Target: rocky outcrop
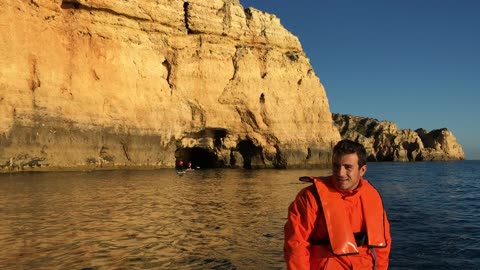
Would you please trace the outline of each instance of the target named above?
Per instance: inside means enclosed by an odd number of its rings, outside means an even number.
[[[333,124],[324,88],[315,74],[297,38],[284,28],[277,17],[252,8],[243,9],[238,0],[168,0],[148,1],[132,0],[116,1],[94,0],[5,0],[0,2],[0,129],[0,166],[4,171],[34,169],[64,169],[146,167],[173,167],[178,159],[194,161],[194,166],[209,167],[228,166],[270,168],[301,167],[329,163],[332,144],[341,138]]]
[[[408,129],[399,130],[393,122],[385,121],[378,121],[377,119],[354,116],[350,115],[332,114],[332,117],[343,139],[350,139],[362,143],[366,148],[369,161],[429,161],[452,160],[465,160],[463,149],[452,133],[446,128],[434,130],[428,132],[423,129],[412,130]]]

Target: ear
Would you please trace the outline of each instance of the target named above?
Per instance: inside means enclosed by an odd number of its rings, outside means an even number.
[[[367,165],[363,165],[360,169],[360,175],[362,178],[365,173],[366,173],[367,169]]]

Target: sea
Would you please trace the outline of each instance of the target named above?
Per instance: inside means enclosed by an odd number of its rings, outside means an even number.
[[[311,175],[317,176],[330,174],[326,169],[292,170],[270,170],[214,169],[189,171],[179,176],[174,169],[147,170],[64,172],[47,172],[0,174],[0,269],[76,269],[80,270],[131,269],[285,269],[283,254],[283,227],[286,221],[288,206],[300,190],[308,185],[297,180],[300,176]],[[394,162],[369,163],[365,177],[372,182],[381,193],[391,226],[392,246],[389,269],[480,269],[480,161],[451,161],[406,163]]]

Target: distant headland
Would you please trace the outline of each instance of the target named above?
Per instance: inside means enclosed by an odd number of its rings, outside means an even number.
[[[415,130],[407,129],[400,130],[395,123],[388,121],[380,121],[376,119],[332,113],[334,122],[343,138],[353,140],[363,144],[366,148],[369,161],[432,161],[465,160],[464,152],[461,146],[457,141],[453,133],[446,128],[437,129],[429,132],[424,129],[419,129]]]

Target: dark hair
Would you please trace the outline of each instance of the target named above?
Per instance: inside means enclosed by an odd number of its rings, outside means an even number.
[[[358,157],[358,163],[359,167],[363,167],[362,166],[367,164],[367,156],[366,151],[363,145],[359,143],[355,142],[351,140],[346,139],[340,141],[334,146],[333,151],[333,156],[343,156],[341,155],[356,153]]]

